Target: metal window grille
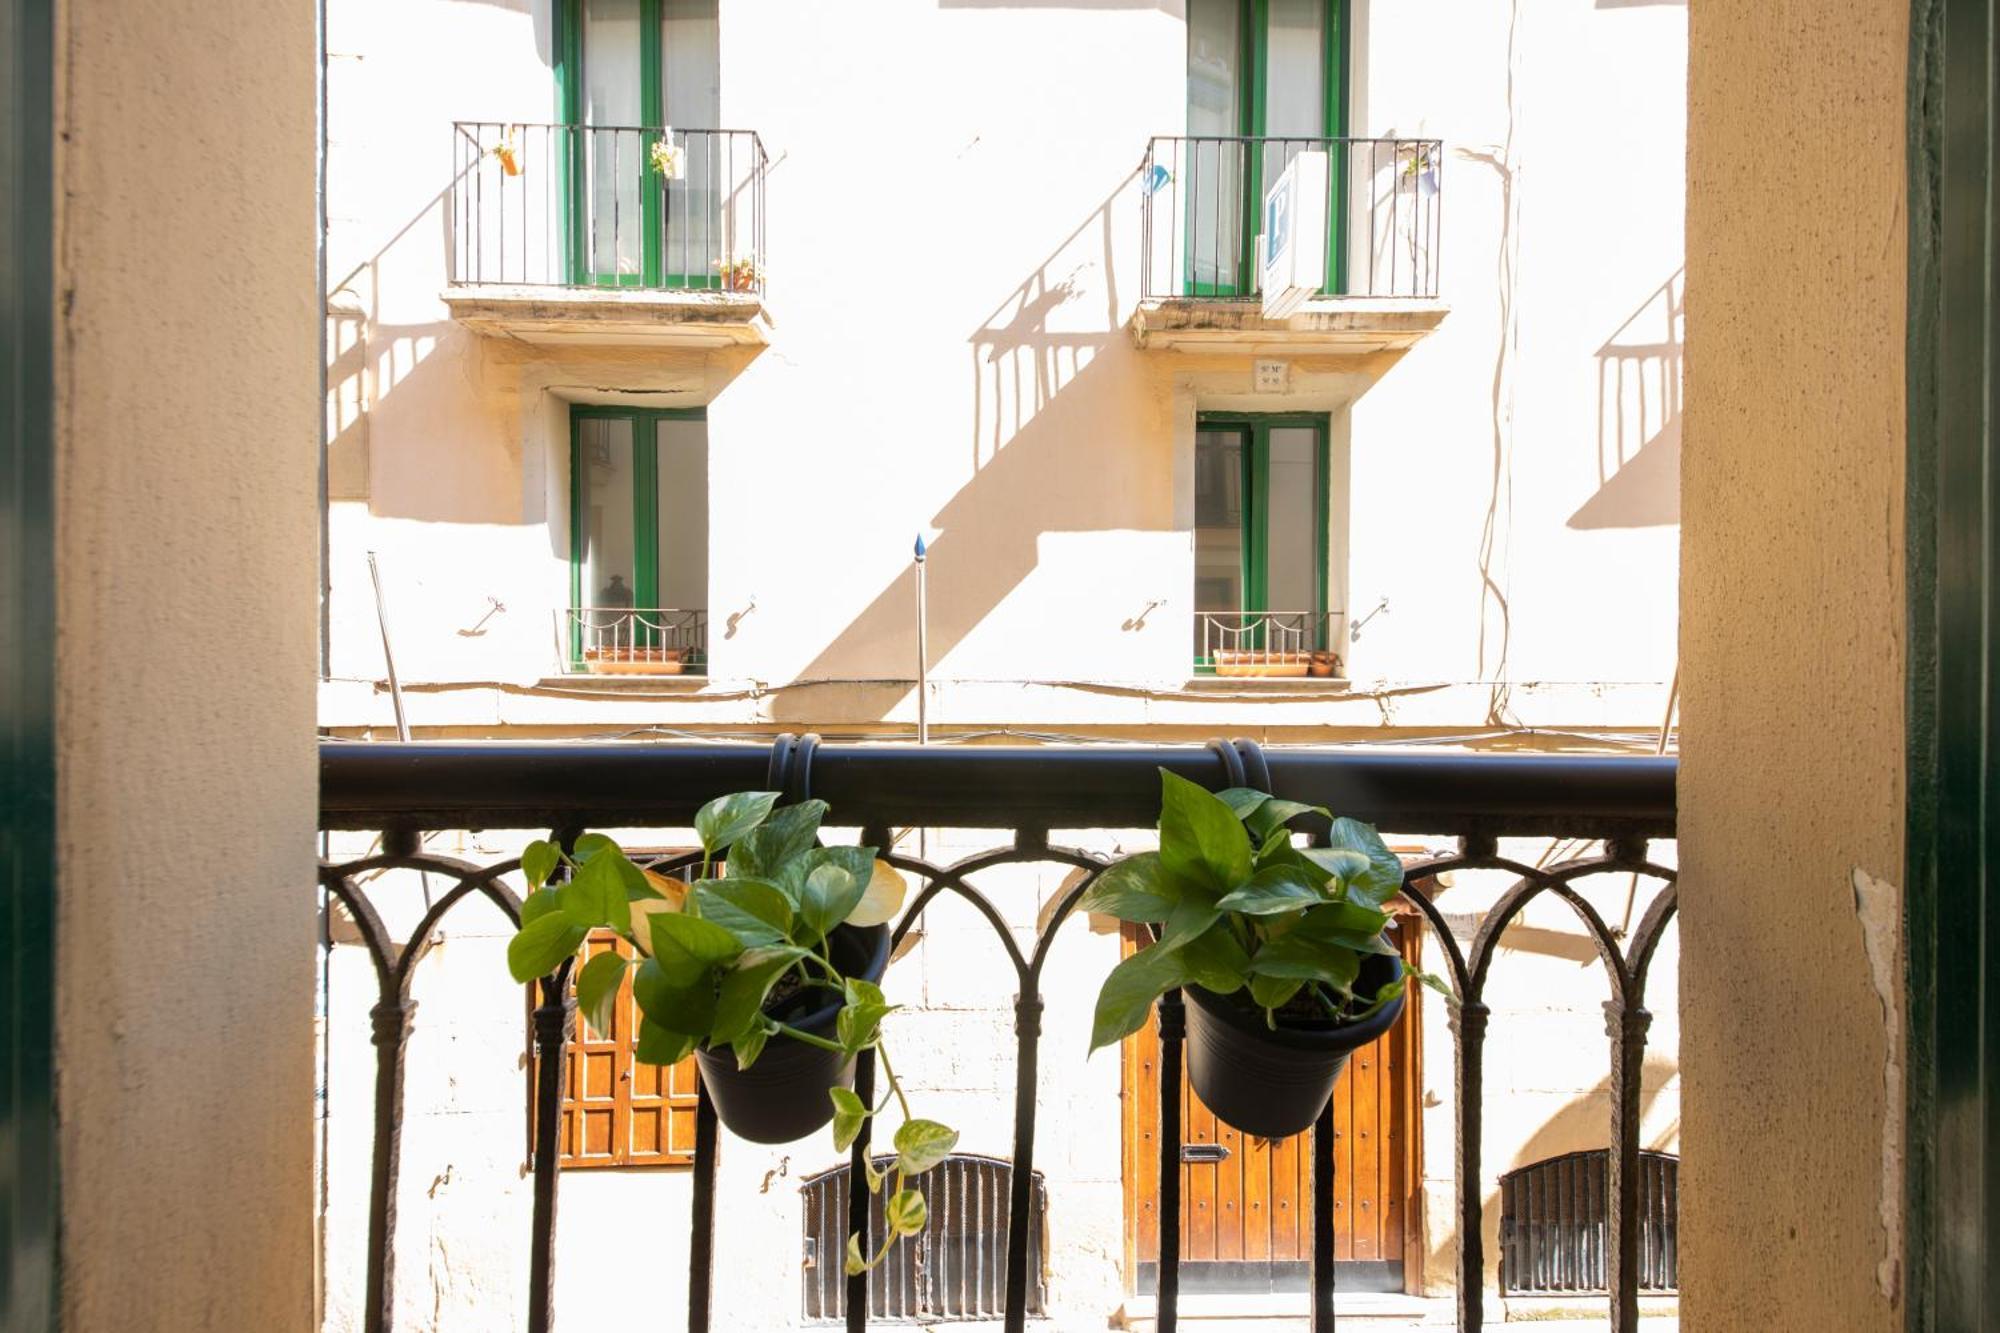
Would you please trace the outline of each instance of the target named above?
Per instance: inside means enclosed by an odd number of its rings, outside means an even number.
[[[1563,1155],[1524,1167],[1502,1177],[1502,1286],[1510,1294],[1604,1293],[1607,1289],[1608,1150],[1599,1149]],[[1638,1286],[1643,1291],[1670,1292],[1677,1289],[1677,1156],[1641,1151]]]
[[[1004,1317],[1004,1264],[1013,1170],[1005,1160],[956,1153],[916,1181],[929,1210],[929,1226],[918,1239],[897,1245],[869,1277],[869,1317],[875,1320],[925,1322],[996,1319]],[[846,1318],[846,1280],[842,1269],[848,1228],[850,1166],[844,1164],[809,1179],[802,1188],[804,1247],[804,1314],[809,1320],[835,1322]],[[1026,1314],[1039,1317],[1043,1312],[1043,1239],[1047,1197],[1040,1172],[1032,1174]],[[872,1253],[883,1243],[883,1199],[879,1194],[871,1201],[866,1244]],[[874,1158],[878,1170],[894,1164],[893,1155]]]

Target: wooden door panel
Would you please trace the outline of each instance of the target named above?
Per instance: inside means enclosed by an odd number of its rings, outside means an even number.
[[[1251,1138],[1218,1121],[1184,1083],[1182,1093],[1183,1145],[1218,1145],[1228,1151],[1223,1160],[1183,1162],[1181,1236],[1184,1290],[1197,1290],[1203,1283],[1299,1285],[1311,1249],[1311,1159],[1306,1135],[1275,1142]],[[1414,1122],[1416,1003],[1393,1030],[1352,1057],[1335,1089],[1335,1233],[1337,1261],[1370,1265],[1379,1274],[1396,1274],[1404,1265],[1415,1173],[1409,1124]],[[1143,1289],[1150,1286],[1159,1251],[1158,1184],[1158,1038],[1151,1023],[1123,1043],[1124,1180],[1127,1205],[1127,1255]],[[1415,957],[1415,929],[1403,928],[1405,956]],[[1129,954],[1143,937],[1127,926],[1124,943]]]

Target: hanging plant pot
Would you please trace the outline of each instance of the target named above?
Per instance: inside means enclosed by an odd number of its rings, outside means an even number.
[[[1350,1055],[1387,1032],[1399,1016],[1404,1002],[1401,995],[1361,1022],[1345,1024],[1304,1023],[1267,1026],[1265,1013],[1239,996],[1222,995],[1191,984],[1183,991],[1187,1004],[1186,1058],[1189,1079],[1200,1100],[1219,1118],[1244,1133],[1263,1138],[1286,1138],[1310,1127],[1327,1104],[1335,1084]],[[1356,994],[1370,996],[1403,974],[1400,959],[1385,955],[1368,955],[1355,986]]]
[[[694,1053],[702,1078],[722,1124],[739,1137],[762,1144],[789,1143],[814,1133],[832,1121],[834,1109],[828,1090],[853,1085],[853,1059],[782,1035],[773,1036],[748,1071],[739,1069],[733,1050],[697,1047]],[[846,977],[879,983],[889,960],[888,926],[858,927],[842,925],[826,937],[832,963]],[[813,1035],[834,1040],[841,1000],[821,989],[803,989],[781,999],[765,1009],[774,1018]]]

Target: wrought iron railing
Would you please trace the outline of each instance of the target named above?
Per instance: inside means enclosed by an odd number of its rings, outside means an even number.
[[[1198,673],[1230,677],[1337,677],[1344,674],[1339,633],[1345,623],[1343,612],[1224,612],[1204,611],[1195,613],[1194,662]]]
[[[364,1323],[372,1333],[392,1327],[396,1188],[412,979],[442,918],[467,897],[482,896],[518,921],[518,857],[480,866],[420,852],[426,831],[547,828],[560,840],[587,828],[686,829],[702,802],[729,791],[759,788],[829,801],[832,822],[861,829],[863,843],[890,848],[890,826],[1011,830],[1006,842],[948,865],[893,852],[887,857],[922,884],[893,929],[900,943],[941,893],[962,896],[990,922],[1018,982],[1010,1194],[1001,1310],[1009,1333],[1022,1331],[1029,1314],[1043,972],[1056,936],[1106,862],[1098,855],[1050,844],[1049,829],[1144,828],[1156,819],[1161,766],[1215,788],[1252,785],[1405,833],[1456,837],[1456,849],[1406,867],[1405,894],[1434,930],[1453,990],[1458,1328],[1472,1333],[1484,1323],[1483,1130],[1488,975],[1505,930],[1543,895],[1569,906],[1595,945],[1610,982],[1606,1273],[1613,1330],[1635,1333],[1641,1277],[1640,1076],[1650,1018],[1644,1004],[1648,969],[1675,910],[1674,871],[1648,858],[1647,838],[1673,836],[1675,759],[1429,754],[1319,749],[1262,750],[1247,740],[1198,747],[1001,747],[819,746],[817,738],[785,736],[768,747],[733,744],[494,745],[321,743],[321,827],[379,832],[382,853],[321,867],[321,885],[347,909],[374,961],[380,997],[372,1012],[377,1057]],[[576,1013],[569,964],[537,984],[529,1029],[533,1138],[528,1327],[540,1333],[552,1327],[563,1054]],[[1176,1329],[1180,1291],[1183,1001],[1172,991],[1159,1004],[1159,1327]],[[705,1092],[695,1115],[688,1330],[720,1328],[711,1296],[719,1125]],[[1334,1328],[1334,1125],[1330,1106],[1311,1133],[1311,1308],[1314,1333]],[[1009,863],[1047,863],[1075,869],[1026,948],[971,877]],[[1501,870],[1515,879],[1463,943],[1422,887],[1451,871]],[[437,895],[399,949],[363,885],[368,876],[395,869],[427,872]],[[1613,930],[1576,883],[1607,871],[1662,884],[1629,934]],[[1501,855],[1501,836],[1601,841],[1603,852],[1532,865]],[[845,1327],[867,1328],[869,1277],[846,1278]],[[866,1230],[869,1193],[851,1192],[849,1227]],[[872,1055],[857,1061],[855,1091],[873,1100]],[[872,1150],[865,1126],[852,1149],[850,1169],[859,1173]]]
[[[449,280],[455,284],[697,291],[761,297],[765,290],[765,151],[755,131],[457,121],[453,128],[453,173],[449,204]]]
[[[1264,197],[1288,164],[1305,153],[1322,155],[1325,169],[1325,281],[1321,292],[1329,297],[1435,299],[1438,295],[1442,205],[1442,143],[1434,139],[1189,136],[1151,139],[1141,168],[1142,298],[1251,299],[1259,297],[1259,238]]]
[[[707,615],[705,609],[601,607],[578,607],[556,613],[559,650],[568,670],[593,674],[644,675],[700,674],[706,671]]]

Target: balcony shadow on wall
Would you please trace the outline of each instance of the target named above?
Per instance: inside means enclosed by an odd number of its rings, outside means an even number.
[[[989,315],[968,339],[971,374],[970,477],[928,524],[939,533],[928,550],[929,655],[935,670],[1040,564],[1042,538],[1050,534],[1168,528],[1171,520],[1171,459],[1149,368],[1125,332],[1113,261],[1115,226],[1137,175],[1123,181]],[[801,672],[798,678],[908,682],[915,678],[915,569],[906,565]],[[780,696],[774,712],[779,720],[812,720],[810,699]]]
[[[1684,332],[1683,272],[1678,271],[1655,289],[1598,350],[1597,491],[1567,520],[1571,529],[1622,529],[1677,525],[1679,520],[1682,378],[1682,347]]]

